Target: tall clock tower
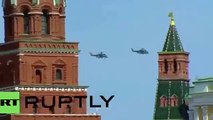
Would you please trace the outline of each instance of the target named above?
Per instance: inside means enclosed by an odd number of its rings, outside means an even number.
[[[21,114],[13,115],[0,116],[2,120],[57,120],[99,120],[101,119],[99,115],[93,115],[87,114],[86,100],[84,98],[82,107],[79,107],[79,99],[73,99],[71,104],[63,105],[60,107],[57,105],[59,96],[87,96],[87,86],[80,86],[78,83],[78,42],[65,42],[65,14],[66,0],[2,0],[2,4],[4,13],[4,28],[5,32],[4,43],[0,44],[0,91],[16,91],[20,92]],[[37,96],[39,100],[38,106],[30,105],[27,109],[25,106],[25,96]],[[51,106],[53,101],[54,96],[56,100],[56,106],[49,108],[43,108],[41,102],[43,95],[45,98],[46,104]]]
[[[185,52],[181,43],[176,27],[174,19],[172,13],[170,13],[171,20],[169,28],[164,46],[162,51],[158,53],[159,57],[158,58],[158,84],[156,96],[155,110],[154,115],[154,120],[187,120],[187,111],[180,107],[185,106],[184,97],[188,94],[189,90],[189,80],[188,76],[189,74],[188,69],[189,59],[188,61],[189,53]]]

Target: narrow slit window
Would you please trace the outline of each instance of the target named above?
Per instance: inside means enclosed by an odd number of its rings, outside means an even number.
[[[25,11],[24,14],[24,34],[29,34],[29,18],[28,11]]]
[[[178,72],[177,71],[177,62],[175,58],[173,62],[174,73]]]
[[[47,11],[45,10],[44,9],[42,16],[42,34],[45,35],[49,34],[49,16]]]
[[[168,72],[168,62],[165,58],[164,63],[164,71],[165,73]]]

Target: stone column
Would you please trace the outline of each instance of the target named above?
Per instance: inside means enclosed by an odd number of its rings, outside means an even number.
[[[208,106],[203,106],[201,107],[202,109],[203,120],[208,120]]]
[[[193,107],[194,116],[194,120],[199,120],[199,116],[198,109],[200,107]],[[191,120],[191,119],[190,118],[190,120]]]
[[[189,120],[194,120],[194,111],[192,110],[188,110],[190,111],[187,111],[189,116]]]
[[[41,32],[41,23],[42,25],[41,19],[41,15],[44,13],[40,12],[34,11],[36,12],[30,12],[28,13],[30,17],[30,24],[29,22],[30,26],[30,29],[29,27],[30,31],[30,34],[36,38],[39,38],[42,33]]]
[[[59,13],[57,12],[51,12],[49,13],[49,17],[50,27],[49,25],[50,29],[50,35],[56,36],[56,34],[58,31],[57,30],[59,26],[58,27],[59,23],[57,23],[57,22],[59,18]]]
[[[18,36],[19,38],[19,35],[23,33],[23,15],[25,14],[21,13],[14,13],[10,16],[13,18],[13,23],[12,28],[13,26],[13,32],[12,30],[13,33],[14,38],[15,36],[15,40]]]

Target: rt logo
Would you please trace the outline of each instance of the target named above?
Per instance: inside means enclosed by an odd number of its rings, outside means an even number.
[[[0,92],[0,114],[19,114],[20,112],[20,93],[18,92]]]

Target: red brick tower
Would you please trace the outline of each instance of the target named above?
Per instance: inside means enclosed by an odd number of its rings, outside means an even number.
[[[58,96],[83,96],[87,95],[87,87],[78,85],[78,42],[65,42],[65,14],[66,0],[3,0],[4,19],[5,29],[5,43],[0,44],[0,86],[1,91],[19,91],[21,94],[21,114],[17,115],[9,115],[4,118],[2,116],[0,120],[57,120],[101,120],[100,116],[87,114],[86,100],[84,98],[82,108],[79,107],[79,99],[73,99],[72,104],[63,105],[60,109],[57,104]],[[25,96],[36,96],[39,98],[39,102],[37,106],[29,105],[29,107],[25,109]],[[56,99],[56,106],[48,109],[41,107],[41,100],[44,95],[47,106],[52,104],[53,95]]]
[[[176,27],[175,21],[172,13],[170,13],[169,16],[171,19],[168,32],[167,35],[164,46],[162,51],[158,53],[158,82],[156,96],[155,107],[154,116],[153,120],[188,120],[187,112],[186,112],[182,110],[183,106],[185,107],[185,101],[184,103],[185,95],[188,95],[189,91],[189,79],[188,75],[189,75],[188,71],[189,59],[189,53],[185,51],[184,50],[179,36]]]

